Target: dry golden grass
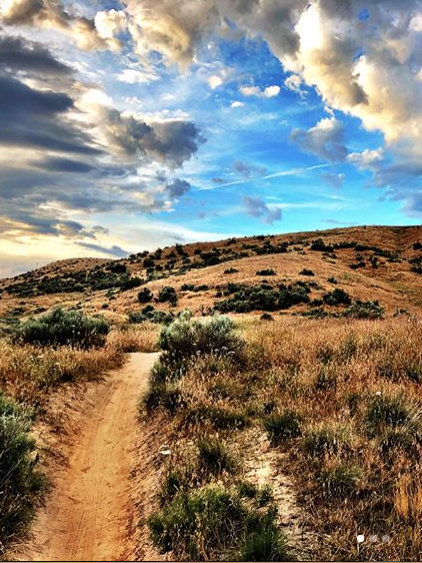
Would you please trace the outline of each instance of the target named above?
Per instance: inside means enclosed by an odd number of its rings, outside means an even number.
[[[5,338],[0,339],[0,389],[5,393],[14,397],[18,400],[31,405],[39,404],[46,397],[61,385],[99,378],[108,370],[121,366],[125,360],[125,353],[138,351],[150,352],[155,350],[159,330],[156,325],[146,323],[142,325],[117,328],[113,328],[108,337],[106,345],[102,348],[86,350],[80,350],[64,346],[57,349],[27,345],[14,344]]]
[[[211,357],[196,359],[185,376],[168,386],[168,407],[171,411],[171,426],[175,443],[202,434],[217,432],[238,444],[242,444],[244,427],[275,428],[274,446],[280,457],[280,471],[294,482],[298,501],[310,519],[314,533],[313,557],[326,560],[417,560],[421,546],[420,517],[422,513],[422,487],[419,477],[422,455],[422,356],[421,352],[422,326],[417,320],[400,317],[380,321],[312,320],[285,316],[272,323],[245,317],[239,325],[249,345],[242,365],[225,358]],[[357,545],[356,534],[377,535],[377,541]],[[300,421],[292,426],[292,419]]]

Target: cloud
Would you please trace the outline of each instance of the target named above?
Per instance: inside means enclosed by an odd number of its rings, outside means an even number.
[[[308,130],[294,129],[291,133],[291,139],[299,145],[304,151],[317,156],[322,160],[333,162],[343,162],[346,160],[348,151],[344,143],[344,127],[335,117],[330,118],[324,118],[313,127]]]
[[[231,105],[232,108],[237,108],[244,107],[244,102],[238,101],[236,100],[232,102]]]
[[[76,129],[65,120],[66,113],[74,107],[73,99],[66,94],[47,91],[36,90],[9,76],[0,75],[0,145],[44,149],[73,153],[100,154],[101,150],[91,144],[90,139],[86,132]]]
[[[152,82],[158,80],[159,76],[155,72],[143,69],[142,70],[136,69],[127,68],[122,71],[117,77],[118,80],[129,84],[146,83]]]
[[[234,171],[244,179],[248,179],[259,176],[263,176],[267,173],[267,169],[263,167],[256,166],[252,164],[247,163],[239,160],[234,162],[232,166]]]
[[[73,72],[71,68],[56,59],[47,48],[36,42],[30,41],[18,36],[13,36],[5,35],[0,37],[0,68],[4,71],[10,70],[14,71],[19,70],[38,74],[39,73],[56,76],[70,76]]]
[[[334,188],[338,189],[342,187],[345,178],[345,174],[343,173],[332,173],[326,172],[328,173],[323,173],[321,174],[321,178]]]
[[[110,248],[96,244],[83,242],[79,242],[78,245],[86,249],[93,250],[99,253],[109,255],[114,257],[121,258],[127,257],[130,253],[129,251],[125,250],[119,246],[114,245]]]
[[[219,87],[223,84],[223,80],[220,76],[214,75],[213,75],[209,77],[207,81],[211,89],[213,89],[213,90]]]
[[[189,191],[191,186],[190,186],[189,182],[180,179],[176,179],[170,184],[166,185],[166,191],[170,197],[175,198],[179,198]]]
[[[180,167],[196,153],[200,146],[205,140],[196,125],[191,121],[180,119],[151,120],[147,122],[140,116],[127,112],[123,113],[111,106],[107,97],[99,98],[95,91],[86,94],[78,103],[79,110],[84,111],[93,128],[92,133],[97,139],[98,144],[106,147],[108,151],[117,156],[132,161],[149,161],[154,160],[174,168]]]
[[[126,15],[124,11],[112,9],[108,11],[101,11],[96,13],[95,20],[95,26],[101,38],[106,39],[113,39],[116,35],[125,31],[127,27],[127,22]]]
[[[205,44],[212,33],[226,34],[231,28],[227,22],[234,23],[237,32],[249,37],[262,37],[287,71],[293,73],[284,83],[289,88],[299,92],[301,83],[316,89],[327,106],[359,118],[367,130],[381,131],[390,145],[400,139],[410,139],[417,143],[422,133],[422,83],[417,77],[421,69],[422,49],[420,40],[422,15],[420,0],[367,0],[364,4],[359,0],[315,0],[311,3],[307,0],[236,0],[126,0],[128,11],[133,20],[131,27],[140,54],[144,56],[153,51],[159,51],[168,63],[178,62],[184,67],[197,60],[200,46]],[[242,95],[263,97],[275,94],[276,90],[263,91],[254,85],[241,87]]]
[[[112,37],[102,37],[96,27],[94,20],[81,16],[77,16],[70,14],[59,0],[2,0],[0,7],[0,22],[9,26],[24,26],[41,27],[49,29],[56,29],[66,34],[74,40],[80,49],[86,50],[109,49],[113,51],[119,50],[121,46],[120,42]],[[108,21],[109,28],[111,28],[112,16]]]
[[[293,74],[289,76],[288,76],[285,81],[284,83],[287,88],[292,91],[297,93],[301,93],[302,92],[301,87],[303,82],[301,77],[297,74]]]
[[[238,89],[244,96],[249,97],[270,98],[278,96],[280,92],[280,87],[276,85],[271,85],[262,90],[257,86],[242,86]]]
[[[263,220],[263,222],[271,225],[275,222],[281,220],[282,216],[282,212],[280,208],[276,208],[270,209],[263,199],[258,197],[252,197],[246,196],[242,198],[245,206],[246,211],[249,215]]]

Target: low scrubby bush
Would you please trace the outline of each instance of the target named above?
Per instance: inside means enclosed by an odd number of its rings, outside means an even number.
[[[176,291],[174,287],[168,286],[164,286],[159,292],[157,299],[158,301],[163,303],[166,302],[170,302],[170,304],[174,306],[176,305],[178,300]]]
[[[141,303],[147,303],[151,301],[153,297],[153,295],[150,289],[148,288],[143,288],[138,294],[138,301]]]
[[[223,316],[217,316],[204,320],[193,320],[189,312],[185,312],[167,327],[163,328],[160,338],[160,346],[164,353],[162,358],[165,363],[177,364],[181,361],[197,356],[212,354],[238,356],[241,352],[244,346],[242,339],[237,335],[233,321]]]
[[[65,311],[59,308],[47,314],[38,318],[31,319],[17,327],[13,338],[24,343],[34,344],[42,346],[51,346],[55,347],[65,345],[83,349],[87,349],[93,347],[100,347],[104,345],[109,331],[109,324],[102,318],[98,318],[88,317],[76,311]]]
[[[35,440],[29,435],[30,425],[29,416],[20,408],[0,394],[0,554],[6,543],[14,537],[31,519],[37,494],[43,489],[43,478],[37,467],[37,458],[35,454]]]
[[[260,509],[254,503],[246,504],[240,497],[236,489],[229,489],[220,485],[210,484],[191,492],[182,491],[160,511],[150,517],[148,523],[154,545],[163,553],[172,552],[174,556],[182,560],[198,561],[215,560],[215,557],[224,554],[231,560],[284,561],[290,559],[285,539],[276,524],[277,510],[272,506],[266,510]]]

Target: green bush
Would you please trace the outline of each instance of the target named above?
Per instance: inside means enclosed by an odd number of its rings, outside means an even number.
[[[51,346],[55,347],[65,345],[85,349],[93,347],[100,347],[104,345],[109,331],[109,324],[102,318],[96,318],[88,317],[76,311],[64,311],[59,308],[47,314],[36,319],[32,319],[19,325],[16,330],[14,336],[15,340],[31,344],[36,344],[42,346]]]
[[[272,269],[266,269],[258,271],[256,273],[257,276],[275,276],[276,274],[276,272]]]
[[[272,446],[276,446],[285,440],[294,438],[301,435],[302,417],[295,412],[289,409],[283,410],[285,411],[273,413],[263,422]]]
[[[144,322],[149,322],[157,324],[162,324],[166,325],[171,323],[174,319],[174,315],[171,313],[169,313],[155,309],[152,305],[147,305],[142,311],[138,312],[130,312],[128,316],[128,322],[132,324],[140,324]]]
[[[30,419],[20,408],[0,394],[0,554],[5,544],[24,528],[32,517],[37,494],[43,489],[43,476],[37,469],[37,458],[34,453],[35,449],[35,440],[29,435]]]
[[[237,356],[243,349],[244,343],[236,333],[234,324],[229,318],[222,316],[217,316],[204,320],[193,320],[190,313],[186,312],[182,314],[167,327],[163,328],[160,337],[160,346],[163,351],[163,361],[174,365],[195,356],[204,356],[210,354]]]
[[[141,303],[147,303],[151,301],[153,296],[153,295],[150,289],[148,288],[143,288],[138,294],[138,301]]]
[[[163,553],[171,551],[178,560],[199,561],[211,561],[229,558],[231,560],[283,561],[290,560],[284,537],[278,529],[276,523],[277,512],[274,506],[265,511],[259,508],[254,504],[250,505],[243,502],[235,489],[227,489],[220,485],[210,484],[198,490],[190,492],[182,491],[161,510],[148,519],[153,544]]]
[[[322,297],[325,303],[331,306],[344,305],[351,305],[351,297],[342,289],[337,288],[332,291],[327,293]]]
[[[313,277],[315,274],[312,270],[304,268],[300,273],[300,275]]]
[[[368,301],[364,302],[357,299],[345,312],[345,316],[358,319],[379,319],[383,317],[384,310],[377,300],[373,301]]]
[[[174,306],[176,305],[178,300],[176,291],[174,287],[168,286],[164,286],[159,292],[157,300],[160,302],[170,302],[170,304]]]

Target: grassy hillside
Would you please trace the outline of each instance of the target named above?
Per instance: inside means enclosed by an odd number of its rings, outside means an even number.
[[[188,308],[195,314],[207,314],[215,308],[229,312],[260,312],[264,310],[314,314],[333,313],[337,308],[324,302],[324,296],[335,289],[341,289],[349,295],[351,300],[378,300],[388,315],[404,309],[415,314],[422,306],[422,227],[357,227],[345,229],[232,239],[213,243],[201,243],[168,247],[151,252],[146,251],[118,261],[85,259],[60,261],[17,277],[0,281],[0,317],[35,315],[58,304],[67,307],[75,307],[89,313],[101,312],[114,321],[125,321],[129,313],[139,311],[149,302],[145,295],[141,304],[138,300],[139,289],[149,289],[152,294],[151,302],[156,309],[177,311]],[[269,294],[261,300],[250,288],[261,288],[268,292],[292,285],[294,290],[298,281],[305,289],[309,298],[302,302],[272,306],[267,302],[277,300],[278,296]],[[177,296],[160,295],[160,291],[167,286],[173,287]],[[236,303],[221,306],[221,302],[233,298],[244,303],[238,307]]]

